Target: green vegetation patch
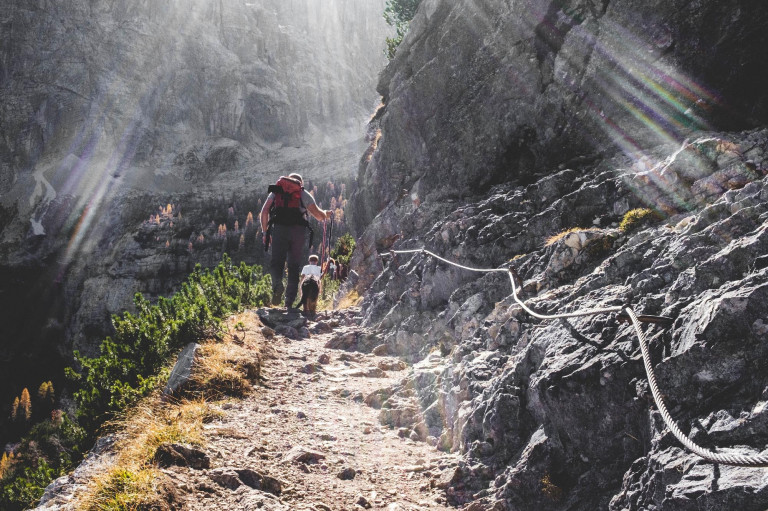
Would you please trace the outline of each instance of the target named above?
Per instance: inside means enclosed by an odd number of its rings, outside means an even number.
[[[210,337],[218,327],[221,319],[244,307],[256,307],[268,303],[271,295],[271,281],[269,276],[264,276],[260,266],[249,267],[244,263],[234,267],[227,254],[213,271],[203,269],[198,265],[179,291],[170,299],[160,298],[157,305],[151,305],[140,293],[135,296],[136,314],[126,313],[121,317],[113,316],[115,335],[103,340],[100,357],[88,358],[76,352],[75,356],[82,369],[78,372],[70,369],[69,374],[79,381],[81,387],[74,395],[78,405],[78,416],[87,429],[91,430],[146,395],[157,385],[161,370],[171,356],[187,343]]]
[[[632,209],[625,214],[618,228],[624,233],[627,234],[644,226],[651,225],[660,221],[663,219],[662,215],[653,209],[645,208],[640,208],[636,209]]]
[[[387,47],[385,53],[388,59],[392,60],[396,53],[397,48],[407,32],[409,24],[416,12],[421,0],[387,0],[384,12],[385,21],[391,26],[395,28],[395,37],[386,37],[386,43]]]
[[[78,369],[68,368],[67,373],[75,383],[74,397],[78,406],[76,422],[59,410],[50,411],[54,400],[53,385],[46,381],[38,390],[34,414],[31,395],[26,388],[15,402],[14,417],[28,432],[14,453],[0,458],[0,510],[10,511],[34,508],[47,485],[55,478],[68,472],[81,458],[86,448],[91,445],[99,427],[107,421],[119,416],[131,405],[157,387],[169,369],[171,359],[185,344],[218,335],[221,320],[246,307],[257,307],[268,303],[271,296],[271,280],[259,266],[234,265],[226,253],[214,270],[202,269],[199,264],[178,292],[170,298],[161,298],[154,306],[139,293],[135,297],[136,312],[112,317],[115,334],[102,340],[99,357],[90,358],[75,352]],[[29,423],[36,413],[47,413],[50,417],[30,427]],[[118,486],[131,478],[117,478],[115,482]]]

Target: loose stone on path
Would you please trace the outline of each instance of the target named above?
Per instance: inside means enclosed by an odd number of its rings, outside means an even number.
[[[273,353],[265,359],[262,373],[265,383],[241,402],[221,407],[222,415],[205,428],[211,468],[203,471],[175,465],[169,469],[188,482],[187,507],[193,511],[208,509],[340,510],[365,509],[439,510],[452,509],[445,504],[445,491],[431,482],[441,471],[437,465],[446,466],[445,456],[427,443],[410,439],[418,428],[410,424],[405,410],[385,410],[387,420],[405,426],[403,431],[380,422],[381,405],[392,393],[409,369],[406,363],[387,354],[379,347],[378,354],[355,351],[349,342],[328,342],[340,337],[357,344],[381,345],[369,333],[356,330],[352,319],[356,312],[334,312],[313,321],[275,309],[256,310],[254,331],[261,332]],[[294,335],[288,328],[310,335]]]

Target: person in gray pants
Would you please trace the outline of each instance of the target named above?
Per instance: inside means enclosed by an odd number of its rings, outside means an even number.
[[[311,195],[303,189],[303,179],[299,174],[293,173],[286,178],[282,177],[277,184],[283,183],[283,188],[293,187],[297,182],[300,188],[300,202],[298,191],[294,191],[295,200],[287,194],[278,198],[274,192],[269,193],[260,214],[260,220],[265,246],[267,242],[267,231],[271,225],[271,237],[272,255],[270,265],[270,272],[272,279],[272,305],[280,305],[285,291],[285,304],[288,309],[292,309],[297,296],[301,268],[304,261],[303,253],[308,223],[307,217],[309,213],[319,221],[325,221],[334,214],[331,210],[321,210]],[[286,263],[288,270],[287,286],[283,290],[283,279]]]

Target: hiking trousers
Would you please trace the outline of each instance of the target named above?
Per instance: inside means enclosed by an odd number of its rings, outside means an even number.
[[[273,304],[278,305],[284,292],[283,278],[287,262],[288,274],[287,284],[285,288],[285,307],[293,307],[298,291],[298,286],[303,259],[306,227],[302,225],[298,226],[274,225],[272,235],[272,256],[270,266],[270,273],[272,280]]]

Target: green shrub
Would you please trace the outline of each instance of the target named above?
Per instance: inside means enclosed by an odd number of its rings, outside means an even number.
[[[23,440],[15,456],[4,460],[0,483],[0,509],[11,511],[34,507],[48,484],[56,477],[67,472],[78,462],[99,426],[145,395],[157,385],[161,372],[173,354],[186,344],[214,334],[226,316],[245,307],[254,307],[268,303],[271,293],[270,276],[263,276],[260,266],[233,265],[226,253],[217,267],[212,270],[204,270],[198,265],[178,292],[170,298],[160,298],[154,306],[139,293],[135,297],[136,312],[112,317],[115,334],[103,340],[100,348],[101,356],[91,358],[74,353],[81,370],[67,369],[67,373],[76,383],[75,399],[78,405],[79,425],[58,410],[53,411],[50,419],[35,425]],[[52,384],[46,383],[40,392],[47,399],[53,400]],[[17,414],[23,413],[22,399],[17,399]]]
[[[619,226],[619,229],[626,234],[635,230],[643,226],[650,225],[661,220],[662,216],[657,212],[648,208],[639,208],[637,209],[632,209],[625,214]]]
[[[59,411],[55,411],[52,418],[37,424],[23,440],[9,468],[0,481],[0,509],[11,511],[35,507],[47,485],[55,478],[66,473],[79,459],[86,433],[66,415]]]
[[[385,20],[389,25],[394,27],[396,32],[395,37],[391,38],[387,36],[386,40],[387,48],[384,52],[389,60],[393,59],[397,48],[401,42],[407,31],[410,21],[415,14],[421,0],[387,0],[384,12],[384,16]]]
[[[14,474],[0,483],[0,502],[4,511],[19,511],[32,508],[36,506],[46,487],[52,480],[61,474],[56,470],[48,465],[42,457],[35,466],[23,468],[20,475]]]
[[[156,305],[151,305],[140,293],[135,296],[136,313],[113,317],[114,335],[106,338],[101,345],[101,355],[90,359],[76,352],[75,357],[82,368],[78,373],[70,369],[68,373],[79,382],[79,389],[74,393],[81,422],[90,431],[146,394],[157,385],[160,372],[172,354],[188,343],[213,335],[218,328],[221,319],[246,306],[258,306],[268,303],[271,293],[271,283],[258,266],[250,267],[243,263],[234,267],[226,253],[221,262],[213,271],[203,269],[198,265],[179,291],[171,298],[160,298]]]
[[[330,257],[343,264],[348,265],[353,252],[356,246],[356,241],[348,232],[337,239],[334,249],[331,250]]]
[[[338,280],[331,279],[329,275],[327,274],[323,276],[321,286],[321,291],[318,302],[318,310],[329,310],[333,308],[333,300],[336,293],[338,292],[341,282]]]

